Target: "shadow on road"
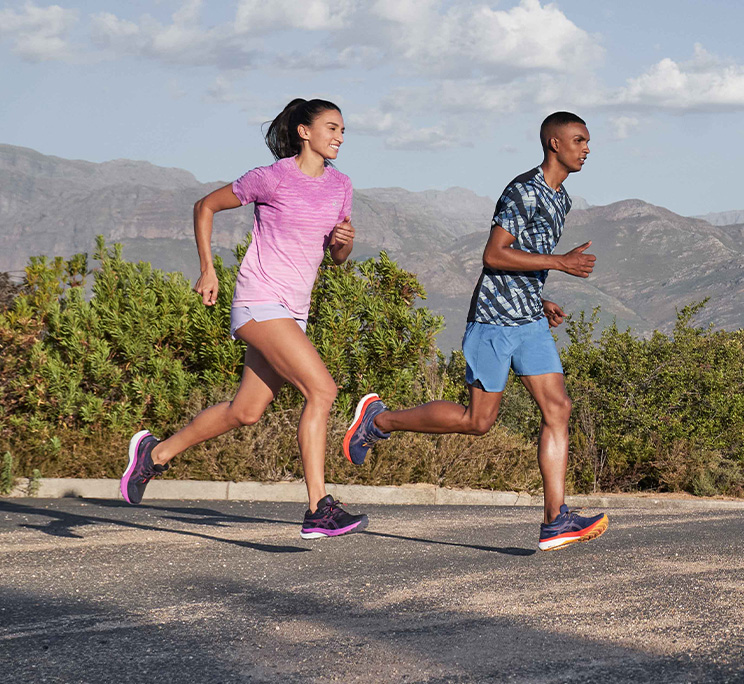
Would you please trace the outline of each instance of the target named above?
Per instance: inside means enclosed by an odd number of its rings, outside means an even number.
[[[105,524],[137,530],[163,532],[208,540],[270,553],[291,553],[308,552],[309,549],[296,546],[278,545],[224,538],[203,533],[175,528],[168,528],[151,524],[86,514],[85,515],[47,508],[38,508],[30,505],[20,504],[5,500],[0,503],[0,510],[25,515],[37,515],[52,519],[40,524],[22,523],[19,527],[36,530],[55,537],[82,538],[82,535],[75,533],[74,529],[88,525]],[[106,502],[104,507],[125,507],[115,502]],[[88,504],[99,505],[96,500],[85,500]],[[116,506],[109,506],[109,503],[114,503]]]
[[[301,547],[267,545],[253,542],[226,539],[181,529],[172,529],[131,521],[65,512],[58,510],[34,508],[24,504],[16,504],[15,509],[5,507],[9,510],[51,517],[50,521],[43,524],[25,524],[21,526],[59,537],[82,538],[72,530],[77,527],[99,523],[112,524],[124,527],[162,531],[203,538],[274,553],[305,551],[309,550]],[[85,503],[96,507],[123,510],[127,515],[144,511],[161,513],[160,519],[191,525],[221,527],[238,524],[298,525],[297,521],[244,515],[220,511],[211,508],[163,505],[141,504],[134,508],[123,501],[102,499],[86,499]],[[458,547],[514,556],[532,556],[537,552],[533,549],[514,547],[499,547],[393,534],[367,530],[361,533],[370,536],[416,542],[424,544]]]
[[[481,545],[454,542],[405,536],[371,531],[367,530],[361,534],[373,536],[417,542],[428,544],[441,545],[466,548],[517,556],[531,556],[536,553],[535,549],[531,549],[516,547],[496,547]]]

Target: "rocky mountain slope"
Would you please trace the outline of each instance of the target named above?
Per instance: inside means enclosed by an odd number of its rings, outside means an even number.
[[[104,234],[109,242],[122,242],[128,259],[146,259],[162,269],[182,270],[192,279],[198,270],[190,217],[194,201],[222,183],[201,184],[186,170],[159,168],[147,163],[119,160],[100,164],[49,157],[24,148],[0,145],[0,271],[19,272],[32,254],[63,255],[92,250],[96,233]],[[593,277],[583,280],[552,272],[545,293],[570,312],[601,305],[604,325],[615,318],[622,327],[630,326],[643,335],[655,329],[670,330],[678,308],[708,296],[711,300],[699,319],[727,329],[744,327],[744,312],[740,306],[744,292],[744,225],[714,226],[704,220],[679,216],[665,209],[634,199],[594,208],[577,197],[560,244],[562,252],[590,239],[598,261]],[[417,273],[430,294],[426,306],[446,316],[447,328],[438,341],[444,350],[459,346],[471,293],[480,271],[482,249],[487,238],[495,201],[461,188],[413,193],[399,188],[356,190],[353,220],[358,232],[353,257],[375,256],[383,248],[404,267]],[[230,250],[252,226],[251,208],[222,213],[216,219],[213,240],[215,252],[229,258]]]

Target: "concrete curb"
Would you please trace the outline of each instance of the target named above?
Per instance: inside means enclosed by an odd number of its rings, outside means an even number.
[[[376,486],[327,484],[328,493],[346,502],[357,504],[531,506],[542,506],[542,497],[519,492],[500,492],[483,490],[443,488],[427,484],[395,486]],[[277,483],[174,480],[155,480],[148,486],[146,499],[155,500],[201,500],[306,502],[306,490],[303,482],[281,482]],[[665,495],[622,495],[608,494],[568,496],[565,501],[571,506],[598,508],[701,509],[744,510],[744,501],[738,500],[684,497]],[[119,480],[107,479],[43,478],[38,481],[37,498],[86,498],[121,499]],[[29,480],[21,479],[9,496],[13,498],[28,497]]]

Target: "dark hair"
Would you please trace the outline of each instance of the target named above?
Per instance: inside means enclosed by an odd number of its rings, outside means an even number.
[[[548,145],[550,134],[554,129],[572,123],[577,123],[586,125],[585,121],[575,114],[563,111],[559,111],[552,114],[545,118],[541,125],[540,132],[540,139],[543,150],[547,152],[549,148]]]
[[[302,151],[302,140],[299,135],[297,129],[299,125],[310,126],[322,111],[332,110],[341,111],[338,106],[329,101],[318,99],[305,100],[301,98],[297,98],[288,103],[283,110],[270,124],[265,136],[266,143],[276,160],[297,155]]]

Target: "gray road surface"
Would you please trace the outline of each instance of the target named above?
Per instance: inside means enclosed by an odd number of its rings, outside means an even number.
[[[616,682],[744,682],[744,522],[741,511],[610,510],[610,529],[601,539],[550,553],[535,552],[540,514],[537,508],[366,506],[371,521],[368,532],[334,540],[302,541],[298,534],[302,508],[296,504],[233,502],[150,502],[135,508],[114,500],[0,500],[0,683],[204,683],[447,682],[611,683]]]

